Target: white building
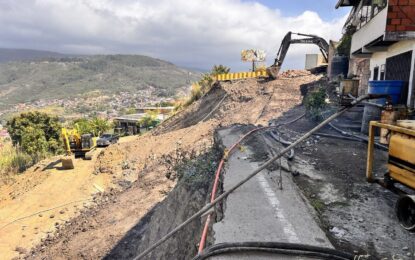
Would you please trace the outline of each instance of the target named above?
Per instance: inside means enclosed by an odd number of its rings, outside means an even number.
[[[414,101],[415,97],[414,93],[415,41],[415,1],[389,0],[339,0],[336,7],[352,7],[351,13],[345,25],[345,30],[355,30],[352,36],[351,47],[351,58],[368,58],[370,61],[370,80],[401,80],[405,82],[406,86],[403,95],[405,103],[410,107],[414,108]]]

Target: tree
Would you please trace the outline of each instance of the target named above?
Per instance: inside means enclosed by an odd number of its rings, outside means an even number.
[[[95,136],[99,136],[105,132],[112,128],[112,124],[108,121],[104,119],[98,118],[94,118],[90,120],[92,127],[92,134]]]
[[[152,127],[155,127],[160,122],[157,118],[158,113],[156,112],[158,111],[149,111],[141,118],[139,122],[140,126],[146,128],[147,130]]]
[[[24,151],[30,155],[35,155],[41,157],[46,154],[49,150],[49,145],[47,140],[46,139],[45,134],[42,129],[36,128],[30,126],[26,128],[25,128],[23,133],[21,142],[21,146]]]
[[[213,76],[215,76],[221,74],[228,74],[230,72],[230,68],[227,67],[223,65],[214,65],[212,69],[210,74]]]
[[[61,125],[57,117],[54,117],[47,114],[35,111],[37,112],[31,112],[23,113],[18,116],[13,117],[7,124],[7,127],[14,145],[20,145],[25,152],[34,154],[34,147],[39,150],[40,153],[45,151],[55,154],[62,152],[61,137],[60,139]],[[45,143],[46,141],[46,150],[45,147]]]
[[[78,119],[74,121],[73,126],[73,127],[77,129],[80,134],[91,134],[94,136],[99,136],[105,132],[112,128],[112,124],[109,121],[95,117],[89,120],[84,118]]]
[[[212,76],[216,76],[220,74],[227,74],[230,72],[230,68],[227,67],[223,65],[214,65],[210,72],[203,75],[201,80],[198,83],[200,86],[203,94],[209,91],[212,86],[214,82]]]

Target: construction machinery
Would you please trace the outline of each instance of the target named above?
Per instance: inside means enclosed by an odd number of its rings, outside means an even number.
[[[320,37],[315,35],[298,33],[288,32],[283,39],[274,62],[271,66],[267,68],[267,72],[270,77],[274,79],[277,78],[287,53],[291,44],[313,44],[318,46],[326,62],[328,62],[329,45],[326,40]],[[292,39],[292,35],[296,35],[305,37],[306,38]]]
[[[61,159],[62,163],[62,167],[65,169],[74,169],[74,163],[73,158],[83,158],[87,160],[92,159],[92,152],[96,147],[97,141],[96,143],[97,138],[92,136],[92,134],[80,134],[77,128],[71,129],[62,128],[61,133],[61,137],[62,137],[66,153],[66,156]]]
[[[370,121],[369,136],[366,176],[369,182],[376,182],[400,195],[396,205],[396,213],[399,221],[404,228],[408,230],[415,231],[415,198],[414,194],[415,186],[415,120],[397,120],[395,124],[383,123],[376,121]],[[375,178],[373,174],[373,160],[375,133],[375,126],[389,131],[389,142],[388,161],[387,166],[388,170],[383,178]]]
[[[283,39],[274,62],[270,67],[266,68],[266,70],[262,69],[257,69],[251,72],[242,72],[221,74],[214,76],[213,79],[219,81],[237,80],[241,79],[254,78],[268,78],[275,79],[277,78],[287,53],[291,44],[314,44],[318,46],[326,63],[328,61],[329,45],[326,40],[318,36],[314,35],[298,33],[288,32]],[[292,35],[302,36],[303,38],[296,39],[292,39]]]

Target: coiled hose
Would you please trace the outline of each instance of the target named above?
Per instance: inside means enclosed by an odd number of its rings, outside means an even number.
[[[294,243],[274,242],[238,242],[234,243],[222,243],[214,245],[206,249],[201,253],[194,257],[193,260],[203,260],[210,257],[224,254],[241,253],[245,254],[248,252],[256,253],[263,252],[276,255],[283,255],[298,256],[322,259],[347,260],[353,260],[355,256],[351,254],[334,249]]]

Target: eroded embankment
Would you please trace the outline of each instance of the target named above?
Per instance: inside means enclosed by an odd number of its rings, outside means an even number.
[[[209,194],[217,164],[223,152],[221,146],[215,144],[210,151],[180,165],[176,169],[179,179],[176,186],[169,194],[166,199],[159,203],[140,220],[118,243],[104,259],[130,259],[146,249],[199,210],[208,202]],[[191,258],[197,254],[197,244],[200,238],[203,225],[202,220],[196,220],[191,223],[148,255],[146,259],[187,259]]]
[[[301,97],[299,88],[301,84],[317,80],[319,76],[309,75],[295,79],[283,78],[273,81],[258,81],[254,79],[232,82],[223,82],[215,86],[203,97],[149,133],[112,145],[100,153],[96,161],[88,164],[88,169],[81,176],[107,177],[110,182],[123,187],[121,192],[114,192],[105,205],[90,205],[92,213],[82,213],[80,217],[62,220],[54,227],[55,218],[51,224],[54,228],[42,229],[41,232],[49,232],[42,237],[47,243],[32,242],[39,245],[29,254],[19,254],[40,259],[54,259],[58,258],[71,259],[98,259],[107,255],[115,248],[119,247],[120,241],[124,239],[129,231],[158,203],[164,200],[176,184],[176,174],[173,166],[183,158],[193,158],[201,156],[212,149],[215,129],[235,124],[266,124],[270,119],[278,116],[301,103]],[[71,194],[56,189],[55,185],[48,185],[42,196],[48,196],[52,191],[67,195],[67,200],[71,200]],[[169,220],[168,225],[158,224],[151,227],[161,234],[175,225]],[[76,183],[71,182],[71,188],[79,190],[77,183],[84,183],[84,179],[78,177],[81,175],[77,172],[72,175],[76,179]],[[54,184],[62,181],[69,172],[63,172],[55,175]],[[189,199],[181,204],[190,204],[196,199]],[[191,238],[197,240],[201,237],[195,233]],[[173,211],[176,203],[181,205],[177,201],[169,206]],[[191,240],[192,247],[196,247],[197,241]],[[33,225],[28,225],[25,230],[32,230]],[[199,196],[205,201],[209,196]],[[172,194],[172,199],[175,195],[180,201],[180,196]],[[191,233],[202,231],[198,228]],[[79,207],[79,212],[83,211],[84,207]],[[26,243],[21,246],[29,247]],[[54,239],[50,240],[52,234]]]

